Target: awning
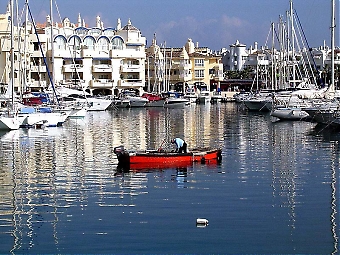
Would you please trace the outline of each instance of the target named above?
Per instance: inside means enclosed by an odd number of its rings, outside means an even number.
[[[93,58],[93,60],[111,60],[111,58],[107,57],[102,57],[98,58]]]

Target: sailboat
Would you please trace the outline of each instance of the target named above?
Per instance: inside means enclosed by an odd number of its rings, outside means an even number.
[[[0,113],[0,130],[14,130],[19,129],[21,122],[21,118],[17,115],[15,107],[14,98],[14,34],[13,15],[14,11],[13,10],[13,0],[10,0],[10,11],[11,15],[10,19],[11,27],[11,49],[10,53],[11,63],[11,78],[7,89],[9,93],[10,91],[11,97],[11,103],[8,99],[7,103],[6,101],[7,107],[2,109],[5,110]]]
[[[312,72],[307,72],[307,66],[311,67],[309,61],[301,60],[304,67],[304,75],[298,79],[298,76],[303,73],[296,72],[297,68],[296,64],[295,49],[295,43],[298,43],[295,30],[294,21],[295,14],[293,10],[293,1],[291,0],[290,1],[289,22],[291,27],[290,32],[290,36],[289,45],[291,48],[291,57],[293,62],[291,66],[292,70],[290,70],[289,77],[292,77],[289,81],[290,86],[292,86],[292,90],[278,92],[273,94],[273,98],[270,116],[283,120],[301,120],[306,119],[310,117],[309,113],[305,110],[311,106],[311,102],[317,99],[324,98],[325,89],[320,89],[315,85],[316,83],[315,77]],[[314,83],[310,81],[310,80],[314,80]]]
[[[340,125],[340,113],[339,106],[340,106],[338,101],[330,101],[322,104],[317,107],[311,107],[304,109],[311,117],[315,121],[321,124],[339,127]],[[335,91],[335,58],[334,54],[335,46],[335,35],[334,31],[335,27],[335,0],[332,0],[332,9],[331,32],[331,83],[325,93],[325,98],[330,99],[330,100],[334,99]]]
[[[60,108],[60,104],[57,105],[53,104],[46,93],[40,93],[39,96],[43,96],[47,101],[48,105],[45,106],[39,105],[22,106],[18,111],[19,115],[23,118],[21,125],[23,127],[53,127],[60,126],[64,123],[71,112],[71,110],[64,109]],[[32,21],[33,27],[38,40],[38,44],[41,46],[39,37],[33,17],[28,4],[28,1],[26,0],[26,4],[27,12],[30,16]],[[50,71],[48,70],[48,66],[46,62],[46,59],[42,51],[41,52],[43,57],[44,63],[47,69],[47,73],[53,88],[53,82]]]

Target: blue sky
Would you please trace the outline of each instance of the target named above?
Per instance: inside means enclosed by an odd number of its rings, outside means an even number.
[[[115,27],[119,17],[124,26],[130,18],[133,25],[138,28],[147,39],[149,46],[155,32],[159,44],[166,42],[167,47],[183,47],[189,37],[200,46],[205,46],[215,50],[227,48],[237,40],[249,47],[256,41],[261,46],[265,45],[270,28],[271,21],[277,23],[280,15],[285,16],[289,8],[289,0],[53,0],[54,6],[54,22],[60,22],[60,18],[68,17],[73,23],[77,22],[78,12],[90,27],[95,25],[96,16],[100,15],[105,27]],[[310,47],[317,47],[323,45],[324,39],[330,47],[331,0],[294,0],[293,4],[304,30]],[[45,17],[49,12],[49,0],[29,0],[31,10],[36,20],[41,22],[45,21]],[[7,0],[0,0],[0,9],[3,14],[6,10]],[[19,10],[23,8],[23,0],[19,0]],[[339,24],[336,29],[336,34],[339,34]],[[340,11],[337,5],[336,16]],[[56,6],[59,8],[58,14]]]

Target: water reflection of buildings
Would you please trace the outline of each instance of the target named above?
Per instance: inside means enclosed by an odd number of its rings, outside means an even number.
[[[201,105],[195,105],[177,109],[157,108],[127,109],[122,109],[118,110],[117,114],[113,115],[112,134],[112,138],[114,146],[123,145],[130,150],[158,149],[162,144],[170,149],[169,141],[174,137],[182,137],[186,140],[190,147],[211,147],[222,146],[224,137],[223,139],[224,122],[225,116],[219,106]]]
[[[106,157],[104,153],[112,142],[96,137],[110,133],[110,129],[103,131],[100,125],[79,125],[70,122],[70,126],[46,130],[23,129],[7,133],[0,137],[0,191],[1,202],[0,212],[1,236],[2,252],[6,248],[8,252],[17,253],[34,251],[38,246],[43,250],[44,243],[50,244],[48,251],[57,250],[61,239],[65,235],[63,227],[73,222],[73,216],[86,211],[91,202],[90,198],[96,197],[95,206],[133,206],[133,199],[128,199],[142,193],[146,180],[146,174],[135,175],[130,178],[124,178],[124,182],[115,179],[113,175],[113,157]],[[114,199],[123,196],[124,200]]]

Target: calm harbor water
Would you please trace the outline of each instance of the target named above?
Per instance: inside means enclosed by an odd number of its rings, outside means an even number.
[[[89,113],[84,120],[68,120],[63,127],[43,130],[28,129],[2,133],[0,139],[0,254],[68,253],[171,254],[235,254],[279,254],[339,254],[339,150],[340,132],[321,128],[310,122],[272,122],[268,114],[246,112],[240,105],[228,103],[219,105],[195,105],[182,109],[126,109]],[[223,159],[220,165],[198,164],[185,168],[131,170],[127,172],[119,171],[113,151],[115,146],[123,145],[130,150],[163,148],[172,149],[166,141],[175,136],[184,137],[190,147],[221,147]],[[206,227],[195,226],[198,217],[209,219],[209,223]]]

